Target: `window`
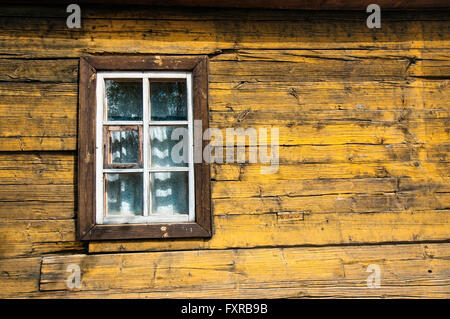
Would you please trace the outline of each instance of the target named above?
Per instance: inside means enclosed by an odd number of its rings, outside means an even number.
[[[203,131],[208,127],[207,84],[207,58],[166,56],[124,57],[83,57],[80,61],[79,106],[79,132],[78,149],[79,153],[78,190],[79,194],[78,235],[81,240],[97,240],[155,238],[211,237],[210,192],[210,177],[209,166],[206,162],[194,163],[194,151],[197,147],[203,150],[203,145],[196,145],[197,135],[201,144]],[[194,131],[194,122],[202,124],[200,132]]]

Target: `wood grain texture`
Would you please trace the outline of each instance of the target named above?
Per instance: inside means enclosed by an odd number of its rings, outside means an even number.
[[[71,30],[66,27],[66,14],[63,8],[52,8],[42,13],[40,7],[10,8],[2,18],[0,32],[0,57],[45,57],[76,58],[83,55],[111,53],[156,54],[213,54],[235,49],[364,49],[389,48],[402,50],[407,49],[421,49],[432,43],[433,48],[448,48],[448,30],[449,26],[445,11],[431,12],[383,13],[383,28],[369,30],[366,25],[367,14],[363,13],[339,12],[333,14],[332,20],[327,12],[275,11],[256,11],[250,12],[235,10],[190,9],[180,10],[123,10],[114,10],[106,7],[102,9],[86,6],[83,10],[83,25],[81,29]],[[46,16],[46,23],[42,24],[42,16]]]
[[[450,250],[448,244],[423,244],[418,245],[400,245],[344,247],[223,250],[150,253],[136,254],[84,255],[43,257],[40,285],[42,296],[54,296],[63,295],[67,297],[96,296],[118,297],[125,296],[153,297],[182,296],[191,288],[190,296],[215,298],[232,297],[256,297],[264,293],[264,297],[355,297],[416,297],[431,296],[444,298],[448,296],[449,265],[448,256]],[[67,275],[66,266],[72,263],[80,265],[82,276],[80,289],[68,291],[65,281]],[[366,281],[368,274],[366,270],[369,264],[378,264],[381,269],[381,289],[368,289]]]
[[[150,250],[227,248],[230,244],[234,247],[254,247],[305,244],[326,244],[378,242],[444,240],[450,235],[448,226],[450,199],[448,163],[420,161],[417,167],[408,158],[406,162],[338,163],[281,164],[278,173],[261,178],[259,168],[254,165],[213,165],[212,210],[214,216],[215,230],[211,241],[195,240],[189,241],[109,242],[105,244],[90,243],[91,251],[115,251],[119,249],[131,251]],[[31,256],[63,250],[71,251],[82,249],[82,244],[73,241],[75,206],[75,155],[46,153],[26,154],[17,153],[0,155],[0,211],[7,231],[2,241],[9,244],[3,250],[4,257]],[[52,246],[44,243],[54,242],[58,239],[58,243]],[[238,236],[241,240],[231,239]],[[23,191],[15,193],[15,189]]]
[[[320,12],[257,10],[123,7],[118,11],[105,6],[83,6],[82,29],[67,29],[65,7],[10,6],[0,8],[0,297],[66,298],[189,297],[449,297],[450,181],[449,177],[450,23],[448,11],[383,12],[381,30],[367,29],[365,12]],[[79,56],[119,55],[123,57],[152,55],[209,55],[208,89],[209,115],[201,118],[224,132],[227,127],[280,128],[280,166],[275,174],[261,175],[260,164],[211,164],[211,208],[214,226],[212,239],[112,241],[86,244],[76,240],[76,218],[79,212],[77,159],[78,115]],[[68,291],[65,284],[67,264],[79,263],[83,273],[81,291]],[[366,289],[367,266],[374,263],[382,267],[382,289]],[[259,144],[246,143],[247,153]],[[102,58],[104,68],[111,62]],[[146,67],[136,58],[137,66]]]
[[[89,253],[125,251],[155,251],[205,249],[247,248],[274,246],[317,245],[352,244],[433,241],[445,241],[449,236],[448,224],[449,216],[449,210],[391,212],[361,213],[310,213],[307,207],[298,207],[296,211],[277,212],[249,215],[226,215],[214,217],[214,233],[210,241],[198,240],[173,241],[169,243],[158,241],[133,241],[121,242],[89,243]]]
[[[96,201],[96,146],[96,121],[97,117],[96,106],[96,98],[97,76],[95,68],[83,57],[79,61],[80,76],[79,77],[79,96],[78,100],[79,104],[78,111],[78,147],[77,151],[78,157],[77,177],[78,195],[77,236],[77,239],[81,239],[89,234],[90,230],[94,227],[95,223]]]
[[[17,298],[27,293],[35,293],[39,291],[39,280],[40,274],[41,258],[19,258],[15,259],[0,259],[0,298]]]

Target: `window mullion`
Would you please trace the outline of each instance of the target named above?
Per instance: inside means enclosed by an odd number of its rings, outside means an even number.
[[[193,95],[192,74],[188,73],[186,77],[187,98],[188,120],[188,160],[189,176],[188,180],[189,186],[188,185],[189,191],[189,221],[195,221],[195,189],[194,168],[194,164],[193,143],[194,139],[193,124]]]
[[[151,208],[150,184],[149,179],[149,175],[148,168],[150,163],[151,157],[149,151],[149,125],[148,125],[150,117],[149,81],[148,76],[144,76],[143,79],[143,142],[143,179],[144,197],[143,195],[144,207],[143,216],[148,216]]]

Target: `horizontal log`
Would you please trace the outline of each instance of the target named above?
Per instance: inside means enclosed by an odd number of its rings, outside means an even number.
[[[278,131],[278,145],[333,145],[356,144],[393,144],[400,143],[423,144],[440,144],[449,142],[448,119],[434,119],[422,121],[405,123],[397,123],[393,125],[384,125],[384,123],[373,123],[353,121],[330,123],[303,124],[276,127]],[[37,149],[42,150],[53,149],[60,150],[75,150],[77,134],[74,126],[61,126],[60,119],[48,119],[44,121],[32,121],[28,122],[17,118],[13,120],[9,119],[6,125],[0,128],[1,140],[7,141],[0,150],[33,150]],[[222,128],[222,138],[212,144],[225,143],[225,139],[233,138],[233,131],[226,132],[227,128]],[[267,141],[258,138],[257,143],[247,141],[248,145],[259,145],[272,142],[270,133]],[[267,129],[269,125],[255,125],[251,127],[259,133],[259,129]],[[31,136],[18,133],[28,130]]]
[[[228,111],[214,111],[210,113],[210,127],[247,127],[255,125],[291,126],[296,124],[308,124],[329,123],[337,124],[341,122],[367,123],[395,125],[404,121],[427,121],[435,119],[447,120],[450,116],[450,112],[444,109],[413,109],[407,108],[395,110],[368,110],[363,108],[357,109],[346,109],[298,110],[294,112],[288,112],[283,110],[275,111],[253,110],[250,104],[248,109],[242,111],[229,109]]]
[[[5,258],[40,256],[44,254],[60,252],[75,252],[84,250],[84,244],[75,240],[75,220],[8,220],[2,219],[0,223],[0,259]]]
[[[360,179],[356,178],[344,179],[323,179],[303,180],[299,179],[287,180],[247,181],[216,181],[212,183],[212,199],[233,199],[258,197],[256,198],[287,196],[296,196],[342,194],[373,194],[394,192],[411,191],[417,190],[425,193],[436,192],[450,192],[450,177],[433,178],[431,177],[425,178],[421,177],[415,178],[396,178],[388,177],[386,178],[364,178]]]
[[[449,167],[449,163],[425,163],[413,162],[409,163],[395,162],[385,162],[381,163],[341,163],[319,164],[297,164],[276,166],[251,164],[252,165],[226,164],[219,165],[214,163],[211,172],[211,179],[218,181],[251,181],[255,182],[264,181],[306,179],[352,178],[369,178],[392,177],[422,177],[426,175],[439,178],[448,177]]]
[[[390,211],[401,211],[412,210],[417,211],[435,209],[443,209],[450,208],[450,193],[426,193],[420,192],[407,192],[397,193],[397,192],[378,194],[339,194],[307,196],[303,195],[296,197],[289,196],[284,198],[284,196],[257,198],[246,198],[214,199],[212,203],[213,211],[214,215],[254,214],[277,213],[287,212],[285,216],[294,216],[300,212],[301,218],[303,212],[315,214],[335,212],[340,213],[364,213]]]
[[[0,81],[15,82],[26,82],[30,81],[49,82],[55,82],[62,83],[67,82],[72,83],[76,83],[78,79],[78,59],[41,60],[13,59],[0,59],[0,70],[2,70],[0,77]]]
[[[375,144],[314,145],[284,146],[278,146],[278,160],[281,165],[302,163],[306,164],[311,163],[372,163],[376,162],[379,163],[393,161],[403,162],[412,161],[436,162],[441,164],[449,161],[448,157],[450,144],[426,144],[426,146],[419,145],[399,144],[373,145]],[[223,147],[222,156],[216,155],[221,158],[223,163],[234,163],[238,157],[239,149],[236,145],[233,147]],[[245,162],[249,162],[250,155],[257,156],[257,160],[261,159],[259,154],[260,150],[257,146],[247,146],[244,151],[245,155]]]
[[[211,170],[213,180],[226,181],[267,182],[289,180],[300,180],[344,178],[378,178],[382,177],[399,178],[418,178],[426,180],[425,175],[432,183],[433,179],[438,183],[445,185],[445,179],[448,175],[448,162],[399,162],[391,161],[379,163],[308,163],[286,164],[278,166],[278,171],[273,174],[261,174],[262,165],[252,164],[213,164]],[[27,154],[13,153],[0,153],[0,185],[19,185],[30,184],[37,185],[60,184],[74,185],[76,164],[75,155],[68,153],[31,153]],[[434,187],[433,183],[428,186]]]
[[[450,66],[449,62],[450,56],[445,50],[436,50],[432,48],[424,48],[420,49],[408,49],[400,51],[387,49],[383,50],[266,50],[235,50],[229,53],[218,54],[211,59],[211,72],[220,79],[228,75],[224,69],[225,65],[232,66],[235,70],[237,76],[247,76],[252,75],[260,81],[273,76],[285,76],[284,81],[295,75],[299,77],[308,76],[307,82],[323,76],[329,79],[335,77],[342,77],[349,81],[357,77],[363,78],[367,76],[375,78],[379,76],[390,77],[428,77],[433,78],[446,77],[450,76]],[[282,69],[287,67],[288,73],[283,73]],[[300,75],[296,73],[299,69],[303,71]],[[278,65],[280,72],[274,70]],[[365,75],[363,68],[368,68]],[[264,64],[265,68],[258,68]]]
[[[0,259],[0,298],[19,298],[25,294],[39,291],[39,282],[40,272],[41,258],[18,258],[14,259]]]
[[[272,174],[261,174],[261,168],[269,165],[260,164],[213,164],[211,171],[213,180],[222,181],[230,180],[241,181],[269,181],[290,179],[295,180],[301,180],[343,178],[377,178],[382,177],[405,178],[423,178],[427,176],[431,181],[435,179],[439,181],[448,176],[448,162],[407,161],[403,162],[392,161],[377,163],[354,163],[349,162],[337,163],[308,163],[284,164],[279,166],[277,171]],[[0,153],[0,185],[17,185],[32,184],[36,185],[63,184],[74,185],[75,179],[76,164],[75,155],[70,153],[30,153],[26,154],[14,153]]]
[[[450,210],[361,213],[326,213],[316,214],[307,212],[287,213],[270,213],[255,215],[231,215],[215,216],[213,220],[214,232],[211,240],[149,241],[93,242],[89,243],[89,252],[145,251],[242,248],[311,245],[356,244],[393,242],[409,242],[443,240],[449,239],[450,233],[448,225],[449,211]]]
[[[246,81],[245,77],[253,77],[249,81],[255,81],[262,82],[266,81],[287,82],[291,81],[312,82],[326,78],[328,82],[334,79],[344,79],[349,82],[353,80],[361,81],[369,77],[372,81],[383,78],[428,77],[442,78],[450,75],[450,55],[443,50],[426,48],[420,49],[406,49],[401,51],[384,49],[378,50],[255,50],[236,49],[231,53],[224,52],[212,56],[210,63],[210,83],[230,82],[222,80],[231,78],[231,82],[238,80]],[[0,59],[0,81],[23,82],[33,81],[42,82],[76,83],[78,79],[78,57],[59,59],[10,59],[6,58]]]
[[[57,190],[54,195],[54,201],[50,202],[40,200],[30,201],[27,200],[23,201],[0,201],[0,223],[4,220],[18,220],[22,219],[31,220],[59,220],[72,219],[76,218],[76,205],[75,198],[73,194],[68,195],[67,197],[63,197]],[[0,188],[4,188],[1,185]]]
[[[29,184],[38,185],[46,185],[50,184],[63,185],[73,185],[76,183],[75,176],[76,169],[75,154],[71,153],[22,153],[0,153],[0,185],[25,185]]]
[[[316,296],[377,297],[406,297],[431,296],[445,298],[448,294],[449,244],[416,244],[414,245],[398,245],[342,247],[259,249],[169,252],[134,254],[80,255],[47,257],[43,258],[40,285],[40,296],[63,296],[67,297],[98,296],[116,297],[137,296],[137,290],[140,297],[168,297],[183,296],[191,289],[196,297],[245,297],[249,298],[262,297],[312,297]],[[81,288],[70,290],[66,284],[67,274],[66,269],[71,264],[79,265],[81,272]],[[381,272],[380,289],[367,289],[368,265],[377,264]]]
[[[0,186],[0,220],[8,219],[11,220],[18,219],[16,220],[25,219],[31,220],[72,219],[75,217],[76,201],[76,186],[72,184],[55,185],[51,184],[44,185],[32,184],[9,184]]]
[[[210,9],[206,15],[210,19],[198,19],[199,14],[192,10],[182,10],[167,18],[158,16],[157,11],[143,19],[126,17],[112,19],[108,16],[109,12],[86,8],[84,12],[92,12],[85,18],[81,29],[68,29],[66,25],[66,17],[51,17],[51,13],[41,12],[40,16],[30,13],[30,8],[21,9],[17,8],[11,16],[2,17],[0,28],[0,56],[29,58],[34,57],[78,57],[84,54],[118,53],[191,54],[214,54],[222,50],[239,48],[254,49],[336,49],[383,48],[398,49],[423,48],[425,39],[433,42],[433,48],[448,48],[448,40],[442,30],[448,28],[445,12],[433,13],[421,12],[413,14],[383,14],[383,29],[368,30],[366,23],[366,15],[348,12],[334,13],[332,17],[304,12],[292,12],[287,19],[285,12],[275,11],[267,13],[258,19],[248,18],[248,14],[241,11],[231,11],[224,14],[229,18],[233,12],[234,18],[223,19],[224,13],[218,13]],[[46,15],[46,23],[42,24],[40,18]],[[96,14],[99,18],[88,18]]]
[[[252,111],[275,112],[289,112],[300,115],[305,112],[322,110],[335,111],[347,110],[362,113],[369,111],[385,110],[404,111],[403,116],[414,116],[410,110],[426,110],[447,111],[444,101],[450,97],[448,86],[450,82],[446,80],[438,81],[423,80],[378,82],[374,81],[366,81],[359,83],[351,83],[344,81],[337,81],[319,83],[311,82],[280,82],[272,83],[252,81],[240,81],[236,79],[227,83],[210,83],[210,103],[212,111],[231,111],[235,112]]]

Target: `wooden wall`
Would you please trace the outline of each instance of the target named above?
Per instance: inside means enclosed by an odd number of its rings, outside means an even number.
[[[382,28],[371,30],[365,26],[366,12],[315,12],[223,9],[179,9],[82,7],[82,29],[67,29],[65,7],[28,7],[0,7],[0,297],[428,297],[448,298],[450,294],[450,179],[449,175],[450,28],[450,12],[382,12]],[[212,166],[212,186],[214,234],[211,240],[131,241],[82,244],[75,239],[76,197],[77,84],[79,57],[87,54],[208,54],[210,58],[210,119],[213,127],[280,127],[280,167],[275,175],[260,175],[259,164],[226,164]],[[82,287],[71,291],[66,285],[68,264],[79,264],[82,274]],[[381,289],[367,289],[367,266],[376,263],[381,267]]]

